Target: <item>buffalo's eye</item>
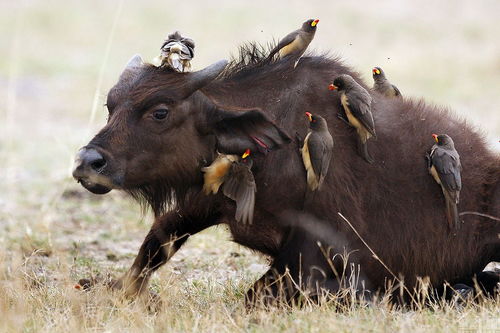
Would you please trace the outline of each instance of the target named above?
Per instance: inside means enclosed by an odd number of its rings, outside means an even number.
[[[168,109],[164,108],[162,108],[154,111],[153,114],[154,119],[158,120],[162,120],[165,119],[168,113]]]

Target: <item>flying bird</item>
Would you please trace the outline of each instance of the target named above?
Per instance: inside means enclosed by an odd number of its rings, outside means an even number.
[[[375,162],[369,154],[367,144],[367,140],[372,137],[376,138],[375,126],[373,116],[371,110],[371,105],[372,99],[369,93],[350,76],[345,74],[344,74],[337,77],[332,84],[329,85],[329,90],[339,90],[341,102],[346,114],[348,124],[356,129],[358,136],[358,153],[369,163]]]
[[[374,84],[373,89],[378,92],[388,97],[402,97],[400,90],[387,79],[383,70],[379,67],[375,67],[372,69]]]
[[[182,37],[179,31],[177,31],[172,34],[170,34],[161,46],[161,51],[159,56],[160,60],[160,67],[167,66],[178,72],[187,72],[191,70],[191,61],[194,55],[195,42],[191,39],[186,37]]]
[[[280,40],[278,44],[269,54],[268,59],[272,59],[277,52],[280,59],[287,57],[293,57],[297,59],[295,66],[296,66],[299,59],[302,56],[313,39],[316,31],[319,20],[317,19],[309,19],[303,23],[301,28],[290,33]]]
[[[252,223],[253,219],[254,211],[256,187],[255,179],[251,170],[253,162],[249,157],[250,153],[248,148],[242,156],[234,155],[219,154],[210,166],[202,168],[204,175],[204,183],[203,190],[208,196],[210,193],[217,194],[222,185],[222,191],[225,196],[236,202],[236,210],[235,217],[236,221],[246,223]]]
[[[304,144],[301,150],[303,162],[307,173],[307,182],[311,192],[320,189],[327,173],[332,155],[332,151],[334,143],[326,121],[323,117],[306,112],[306,116],[308,117],[310,129],[304,140]]]
[[[428,155],[428,168],[429,172],[433,177],[437,183],[441,185],[442,191],[445,198],[446,206],[446,214],[449,227],[452,231],[454,223],[455,229],[459,229],[460,224],[457,206],[459,202],[459,197],[462,186],[461,177],[461,169],[460,156],[455,148],[454,143],[451,137],[445,134],[438,135],[433,133],[432,136],[436,142]]]

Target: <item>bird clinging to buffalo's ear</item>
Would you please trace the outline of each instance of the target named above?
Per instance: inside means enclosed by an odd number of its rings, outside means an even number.
[[[191,70],[191,64],[190,62],[194,56],[194,52],[195,44],[193,40],[189,38],[183,37],[182,38],[181,34],[177,31],[172,34],[168,35],[167,39],[164,42],[161,47],[161,52],[159,57],[161,62],[160,67],[167,66],[178,72],[187,72]]]
[[[248,148],[240,158],[238,155],[233,155],[219,154],[211,165],[201,169],[204,173],[204,184],[203,189],[206,195],[211,193],[216,194],[221,186],[225,196],[236,202],[236,212],[235,217],[236,221],[246,223],[252,223],[254,211],[256,186],[255,180],[251,170],[253,162],[249,157],[250,153]]]
[[[279,58],[282,59],[286,57],[292,57],[296,59],[295,67],[298,61],[298,60],[304,53],[310,43],[313,39],[316,31],[319,20],[317,19],[309,19],[303,23],[301,28],[290,33],[279,41],[278,45],[269,53],[268,59],[272,59],[275,54],[278,53]]]
[[[457,205],[459,202],[460,191],[462,186],[461,179],[461,168],[460,157],[455,148],[454,143],[451,137],[445,134],[438,135],[434,134],[432,136],[436,142],[428,155],[428,166],[429,172],[438,184],[440,184],[445,198],[447,219],[450,230],[452,230],[454,225],[456,230],[460,227]]]
[[[313,115],[306,111],[306,116],[308,117],[310,130],[304,140],[304,144],[301,151],[302,153],[303,162],[307,172],[307,182],[311,192],[320,189],[328,170],[332,154],[333,145],[334,145],[333,139],[328,129],[327,121],[319,115]]]
[[[375,126],[373,116],[371,110],[371,105],[372,99],[369,93],[350,76],[345,74],[336,77],[333,83],[329,85],[329,90],[338,90],[340,94],[341,102],[347,117],[348,123],[356,129],[358,136],[358,153],[369,163],[373,163],[374,159],[368,154],[367,140],[372,137],[376,137]],[[342,120],[346,120],[340,116]]]
[[[387,79],[383,70],[379,67],[374,67],[372,70],[373,75],[374,83],[373,89],[378,92],[388,97],[401,97],[401,93],[398,88],[394,85]]]

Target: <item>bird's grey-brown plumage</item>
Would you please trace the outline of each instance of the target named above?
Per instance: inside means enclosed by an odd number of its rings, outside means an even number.
[[[168,66],[178,72],[187,72],[191,70],[191,61],[194,56],[194,52],[195,44],[193,40],[189,38],[183,36],[177,31],[172,34],[168,35],[167,39],[164,42],[161,47],[161,51],[160,56],[161,62],[160,66]]]
[[[334,141],[328,129],[328,126],[326,120],[320,116],[316,116],[310,115],[310,130],[304,140],[304,144],[302,150],[302,157],[307,173],[307,182],[311,192],[320,189],[328,172],[329,167],[333,152]]]
[[[373,74],[374,84],[373,89],[378,92],[388,97],[402,97],[400,90],[386,78],[385,72],[379,67],[375,67],[373,70]]]
[[[349,75],[344,74],[339,76],[338,76],[330,86],[330,90],[339,90],[342,105],[346,114],[348,123],[356,129],[358,136],[358,152],[367,162],[372,163],[374,162],[368,151],[367,140],[372,137],[376,138],[375,125],[371,108],[372,98],[370,94]]]
[[[253,219],[254,211],[256,187],[255,179],[251,170],[252,164],[252,159],[246,158],[232,164],[223,184],[222,188],[224,195],[236,202],[236,210],[235,219],[244,223],[252,223]]]
[[[445,198],[446,208],[446,214],[449,227],[452,229],[454,224],[455,229],[459,229],[460,225],[457,204],[458,206],[460,193],[462,187],[461,176],[461,168],[460,156],[455,148],[452,138],[445,134],[435,136],[437,143],[433,145],[429,155],[428,161],[429,172],[433,177],[437,183],[441,185],[442,191]]]
[[[236,155],[219,154],[211,165],[203,168],[204,176],[204,184],[203,189],[206,195],[211,193],[216,194],[221,186],[224,195],[236,202],[236,209],[235,218],[238,222],[251,223],[253,219],[255,200],[256,185],[253,174],[251,170],[252,164],[252,160],[248,158],[242,158]]]
[[[291,56],[298,59],[302,56],[313,39],[316,31],[318,20],[310,19],[303,23],[302,27],[290,33],[279,41],[278,45],[271,51],[268,57],[271,60],[276,53],[278,53],[280,59]]]

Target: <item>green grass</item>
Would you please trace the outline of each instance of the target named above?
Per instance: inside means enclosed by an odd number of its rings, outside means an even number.
[[[120,192],[98,197],[88,193],[71,179],[70,172],[73,157],[77,149],[88,141],[106,121],[104,103],[107,90],[114,84],[123,66],[134,53],[141,53],[148,61],[154,58],[165,35],[177,29],[196,40],[195,70],[237,51],[237,45],[246,40],[269,41],[299,27],[307,17],[320,17],[319,27],[311,49],[330,50],[345,57],[369,82],[371,66],[380,65],[406,96],[424,96],[430,101],[450,106],[486,131],[494,149],[499,149],[500,119],[498,96],[499,89],[500,49],[498,38],[500,3],[487,0],[461,4],[450,0],[437,3],[427,0],[416,3],[358,1],[354,2],[270,2],[266,1],[168,2],[156,0],[145,3],[125,1],[117,19],[107,61],[105,55],[119,1],[48,1],[4,1],[0,3],[0,148],[0,325],[0,331],[49,332],[112,331],[245,331],[256,332],[279,331],[360,331],[432,331],[455,332],[500,330],[500,301],[493,300],[477,305],[431,307],[416,311],[405,311],[382,304],[375,306],[353,306],[339,312],[331,305],[246,311],[243,299],[246,289],[266,270],[267,259],[232,243],[225,227],[214,228],[193,237],[152,280],[151,289],[159,293],[163,304],[158,314],[149,313],[141,303],[128,303],[105,289],[86,293],[73,289],[78,278],[117,276],[129,267],[151,223],[151,216],[141,214],[140,207]],[[98,99],[95,119],[89,123],[96,89]]]

